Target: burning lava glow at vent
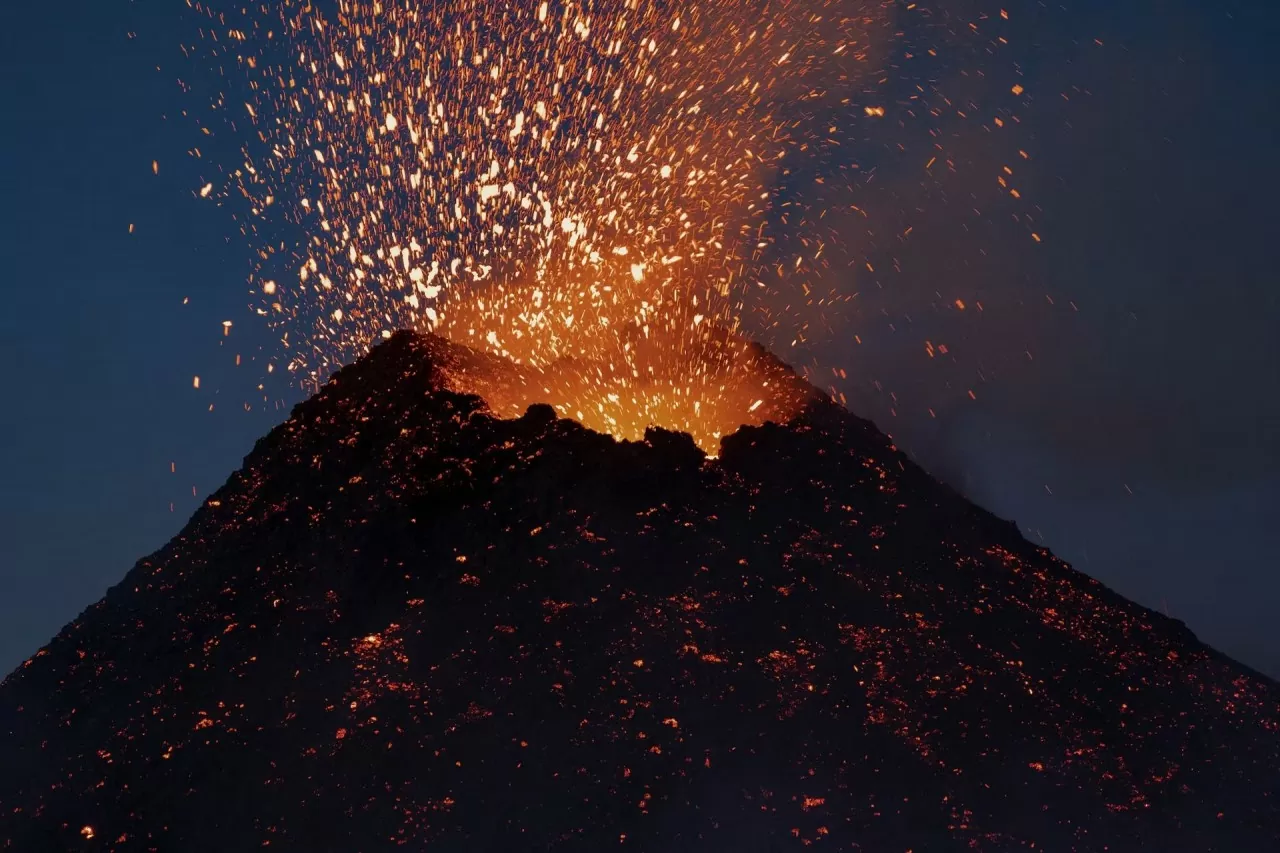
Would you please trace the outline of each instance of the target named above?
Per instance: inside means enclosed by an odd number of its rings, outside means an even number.
[[[400,328],[436,332],[469,347],[513,360],[529,370],[526,388],[487,388],[486,399],[502,415],[540,400],[600,431],[634,439],[649,423],[690,432],[708,451],[738,425],[789,418],[797,404],[741,337],[744,315],[777,290],[776,258],[769,255],[780,206],[772,179],[791,162],[838,142],[839,131],[801,105],[821,100],[842,104],[850,123],[874,121],[884,110],[865,106],[879,44],[892,38],[892,4],[757,0],[546,2],[347,0],[333,4],[286,1],[235,10],[193,4],[222,69],[243,74],[245,102],[233,124],[245,140],[243,158],[215,193],[206,185],[200,195],[247,206],[242,225],[258,253],[253,282],[261,313],[283,328],[296,371],[317,379]],[[799,294],[804,273],[797,267],[791,282]],[[795,230],[808,211],[789,213]]]

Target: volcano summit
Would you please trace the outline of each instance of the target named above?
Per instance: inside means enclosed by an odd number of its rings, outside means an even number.
[[[747,426],[726,437],[712,460],[686,435],[651,428],[640,442],[615,441],[534,404],[520,418],[496,418],[481,397],[451,391],[468,369],[499,383],[518,369],[441,340],[402,332],[335,377],[263,440],[174,540],[150,557],[0,685],[0,850],[317,851],[763,851],[1226,851],[1280,850],[1280,687],[1203,645],[1181,624],[1130,602],[1073,569],[924,473],[877,431],[790,376],[775,377],[803,405],[789,423]],[[760,369],[784,370],[759,352]]]

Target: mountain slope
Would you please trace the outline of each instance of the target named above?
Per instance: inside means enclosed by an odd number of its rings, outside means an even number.
[[[436,339],[401,333],[335,378],[266,437],[174,540],[149,558],[0,686],[0,848],[16,850],[288,850],[577,851],[831,850],[1267,851],[1280,847],[1280,689],[1204,646],[1181,624],[1131,603],[1069,567],[919,470],[870,425],[815,395],[791,424],[742,428],[708,461],[687,436],[652,429],[643,442],[617,443],[535,405],[520,419],[494,419],[479,398],[445,390],[459,363],[503,365]]]

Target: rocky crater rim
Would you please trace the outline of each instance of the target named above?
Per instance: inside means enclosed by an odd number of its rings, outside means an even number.
[[[725,440],[766,424],[791,427],[822,408],[839,406],[761,345],[739,338],[730,339],[711,372],[693,378],[661,375],[640,382],[601,362],[565,357],[545,366],[529,365],[430,333],[402,329],[374,348],[365,359],[376,360],[406,347],[413,358],[423,363],[432,389],[479,398],[487,415],[503,421],[528,420],[550,424],[561,419],[621,443],[687,443],[706,459],[718,459]],[[701,390],[707,399],[692,399]]]

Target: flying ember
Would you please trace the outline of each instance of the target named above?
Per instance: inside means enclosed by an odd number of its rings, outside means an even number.
[[[786,400],[771,400],[768,377],[749,373],[739,333],[749,301],[745,295],[777,261],[769,255],[778,199],[773,179],[786,158],[815,144],[806,111],[794,105],[815,98],[839,99],[861,87],[873,42],[887,38],[890,14],[881,3],[805,2],[542,2],[341,0],[335,4],[289,1],[238,11],[201,9],[218,27],[203,32],[246,75],[243,161],[219,193],[203,187],[199,195],[248,200],[244,229],[261,259],[254,274],[261,312],[293,334],[293,368],[315,379],[401,328],[430,331],[554,376],[528,392],[600,430],[634,438],[650,423],[689,430],[713,453],[722,432],[788,414]]]

